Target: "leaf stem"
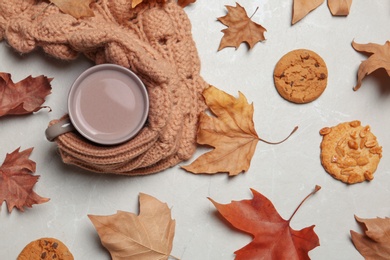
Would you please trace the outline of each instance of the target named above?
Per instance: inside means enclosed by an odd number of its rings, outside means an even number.
[[[49,7],[50,6],[54,4],[51,2],[46,6],[45,7],[45,8],[36,14],[32,17],[32,20],[34,20],[40,15],[46,11]]]
[[[256,13],[258,11],[259,7],[257,7],[254,12],[249,18],[252,19],[252,18]]]
[[[292,134],[293,134],[298,130],[298,126],[295,126],[291,133],[284,139],[282,141],[276,142],[271,142],[261,139],[260,137],[259,140],[265,143],[273,145],[279,144],[284,142],[289,138],[290,138]]]
[[[304,202],[311,196],[321,189],[321,186],[317,185],[316,185],[314,190],[304,198],[295,210],[291,216],[288,220],[289,223],[293,217]]]

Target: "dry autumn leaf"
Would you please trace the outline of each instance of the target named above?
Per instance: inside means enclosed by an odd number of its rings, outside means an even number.
[[[332,15],[339,16],[346,16],[349,14],[351,5],[352,5],[352,0],[328,0],[328,6],[332,14]]]
[[[90,17],[94,16],[94,13],[90,7],[91,2],[92,3],[96,1],[94,0],[48,0],[52,3],[58,7],[62,12],[70,15],[76,18],[77,19],[85,17]]]
[[[131,7],[134,8],[140,4],[144,2],[144,0],[131,0]],[[156,2],[160,2],[164,3],[168,1],[166,0],[157,0],[158,1]],[[145,3],[152,1],[152,0],[146,0]],[[191,0],[187,0],[187,2],[191,1]],[[194,2],[197,0],[192,0]],[[155,2],[156,0],[154,0]],[[179,1],[180,3],[180,0]]]
[[[356,51],[363,52],[370,54],[369,58],[361,63],[358,70],[357,81],[357,85],[353,88],[355,91],[359,89],[365,76],[370,74],[375,71],[381,68],[385,69],[388,75],[390,76],[390,41],[387,41],[384,45],[374,44],[376,43],[361,44],[355,43],[353,40],[352,45]]]
[[[186,170],[195,173],[206,173],[227,172],[231,175],[235,175],[248,170],[253,155],[259,138],[254,128],[253,117],[254,108],[253,104],[249,105],[244,95],[241,92],[238,99],[210,85],[203,93],[206,103],[210,109],[217,117],[210,116],[205,113],[200,114],[199,124],[200,124],[197,135],[197,141],[199,144],[210,145],[216,149],[202,155],[191,164],[187,166],[182,166]]]
[[[0,117],[6,115],[15,115],[28,114],[40,110],[46,96],[51,93],[51,88],[50,84],[51,80],[44,76],[41,76],[34,78],[30,76],[17,83],[13,83],[11,79],[11,75],[7,73],[0,73]]]
[[[390,259],[390,218],[385,218],[363,219],[355,216],[356,221],[361,224],[364,228],[364,233],[363,235],[351,230],[352,241],[356,248],[360,253],[366,260],[385,260]]]
[[[216,19],[228,27],[227,29],[221,30],[224,34],[219,46],[218,51],[226,47],[234,47],[237,49],[242,42],[246,42],[249,46],[250,50],[257,42],[265,40],[264,33],[266,29],[260,25],[252,21],[250,17],[247,16],[246,10],[237,3],[236,2],[236,7],[230,6],[226,6],[228,12],[226,16],[220,17]]]
[[[262,141],[271,144],[278,144],[284,141],[296,131],[298,127],[295,127],[289,136],[282,141],[276,143],[272,143],[265,141],[258,137],[254,127],[253,116],[254,111],[253,104],[248,104],[245,96],[239,92],[239,97],[236,98],[212,86],[204,90],[203,94],[206,104],[215,116],[210,116],[205,113],[200,114],[197,136],[197,142],[202,145],[208,145],[216,148],[202,155],[190,164],[186,166],[182,166],[183,169],[196,174],[214,174],[220,172],[227,172],[231,176],[237,175],[248,170],[258,141]]]
[[[197,1],[195,0],[178,0],[178,5],[182,7],[183,8],[189,5],[190,4],[194,3]]]
[[[294,24],[301,20],[303,18],[309,13],[313,10],[317,8],[319,6],[325,1],[323,0],[294,0],[293,6],[292,19],[292,24]]]
[[[142,0],[131,0],[131,4],[132,8],[134,8],[138,5],[144,1]]]
[[[10,213],[14,207],[24,212],[24,207],[32,207],[33,204],[40,204],[49,201],[49,199],[41,197],[32,190],[39,178],[39,175],[32,175],[31,173],[35,172],[36,168],[36,163],[28,158],[34,148],[29,148],[19,153],[19,148],[10,154],[7,154],[2,166],[0,166],[0,206],[4,200],[7,204],[8,210]]]
[[[309,259],[308,252],[319,245],[319,241],[318,237],[314,231],[314,225],[310,226],[298,231],[291,228],[290,225],[291,220],[299,208],[305,200],[321,188],[317,185],[314,190],[302,201],[289,219],[285,220],[279,215],[271,201],[260,193],[252,189],[253,199],[249,200],[233,201],[229,204],[220,204],[209,198],[221,215],[232,225],[239,230],[252,235],[253,239],[251,243],[240,249],[234,252],[236,256],[235,260],[261,259],[274,260],[284,259],[297,260]]]
[[[163,203],[151,196],[146,194],[140,193],[140,213],[138,216],[132,213],[120,211],[113,215],[107,216],[102,216],[88,215],[96,229],[103,245],[110,253],[113,260],[119,259],[138,260],[168,259],[171,252],[175,230],[175,221],[171,219],[171,212],[166,203]]]

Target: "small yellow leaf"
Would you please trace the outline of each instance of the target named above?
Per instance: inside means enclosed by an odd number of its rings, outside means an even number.
[[[77,19],[84,17],[91,17],[95,15],[89,5],[93,2],[95,1],[93,0],[50,0],[53,4],[57,6],[62,12],[70,15],[76,18]]]
[[[249,105],[244,95],[240,93],[238,99],[210,85],[203,93],[206,103],[210,109],[217,117],[211,116],[204,113],[200,114],[200,119],[197,140],[199,144],[209,145],[215,148],[215,149],[202,155],[188,166],[183,166],[184,169],[193,173],[204,173],[213,174],[219,172],[227,172],[231,175],[236,175],[249,169],[251,159],[253,156],[259,138],[254,128],[253,117],[254,108],[253,104]]]

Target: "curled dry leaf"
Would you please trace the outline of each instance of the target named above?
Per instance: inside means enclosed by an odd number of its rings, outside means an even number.
[[[141,193],[139,198],[140,204],[140,213],[138,216],[132,213],[120,211],[113,215],[105,216],[88,215],[99,235],[103,245],[110,253],[113,260],[118,259],[139,260],[168,259],[171,252],[175,230],[175,221],[171,219],[171,212],[166,203],[161,202],[155,198],[149,195]]]
[[[51,93],[51,88],[50,83],[52,79],[50,79],[44,76],[40,76],[33,78],[30,76],[17,83],[13,83],[11,79],[11,75],[7,73],[0,73],[0,117],[6,115],[18,115],[27,114],[38,111],[42,108],[41,106],[44,102],[47,95]]]
[[[383,45],[373,43],[363,44],[359,44],[353,41],[351,46],[357,51],[367,53],[371,56],[366,60],[361,63],[358,70],[357,81],[357,85],[353,88],[355,91],[359,89],[365,76],[370,74],[375,71],[381,68],[385,69],[388,75],[390,76],[390,41],[388,41]]]
[[[352,0],[328,0],[328,6],[332,14],[332,15],[339,16],[346,16],[349,14],[352,3]]]
[[[228,12],[226,16],[220,17],[216,19],[228,27],[227,29],[221,30],[224,34],[219,46],[218,51],[226,47],[234,47],[237,49],[242,42],[246,42],[251,49],[257,42],[265,40],[264,33],[267,30],[262,26],[252,21],[250,17],[248,17],[246,12],[244,8],[237,3],[236,2],[236,7],[230,6],[226,6]]]
[[[38,180],[39,175],[32,175],[36,169],[36,163],[28,158],[34,148],[29,148],[19,153],[19,148],[10,154],[7,154],[2,166],[0,166],[0,206],[4,200],[7,204],[8,210],[10,213],[14,207],[24,212],[24,207],[32,207],[33,204],[40,204],[49,201],[49,199],[41,197],[33,191],[33,187]]]
[[[352,241],[356,248],[360,253],[366,260],[381,260],[390,259],[390,218],[383,218],[363,219],[355,216],[356,221],[362,225],[364,229],[364,234],[360,234],[356,232],[351,230]]]
[[[70,15],[76,18],[77,19],[85,17],[93,17],[94,13],[90,7],[90,3],[91,4],[96,1],[94,0],[50,0],[50,2],[57,6],[62,12]]]
[[[229,204],[220,204],[209,198],[221,215],[231,224],[236,228],[246,233],[253,235],[253,239],[251,243],[240,249],[234,252],[236,256],[235,260],[260,259],[276,260],[283,259],[296,260],[309,259],[308,252],[319,245],[319,241],[318,237],[314,231],[314,225],[310,226],[298,231],[291,228],[290,223],[292,218],[305,200],[320,189],[320,186],[316,186],[314,190],[302,201],[292,215],[288,220],[283,219],[278,213],[270,200],[260,193],[252,189],[253,199],[249,200],[233,201]]]
[[[292,19],[292,24],[294,24],[301,20],[303,18],[309,13],[313,10],[317,8],[319,6],[325,1],[323,0],[294,0],[293,6]]]
[[[183,166],[184,169],[193,173],[207,173],[211,174],[219,172],[227,172],[231,175],[236,175],[249,169],[250,163],[259,139],[254,127],[253,116],[254,109],[253,104],[249,105],[244,95],[241,92],[238,99],[210,85],[203,93],[206,103],[210,109],[217,117],[207,115],[206,113],[201,113],[199,121],[199,127],[197,135],[197,143],[205,145],[209,145],[215,148],[215,149],[202,155],[188,166]]]

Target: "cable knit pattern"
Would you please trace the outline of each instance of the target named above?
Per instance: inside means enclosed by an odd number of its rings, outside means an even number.
[[[145,1],[132,10],[130,0],[99,0],[91,5],[95,15],[94,17],[76,19],[69,15],[60,12],[57,7],[45,1],[27,0],[9,0],[0,2],[0,39],[5,39],[13,48],[22,53],[30,52],[39,47],[49,54],[60,59],[72,60],[82,53],[97,64],[106,63],[114,63],[129,68],[137,74],[147,87],[150,103],[149,117],[145,126],[136,137],[122,144],[113,146],[102,146],[91,143],[74,131],[57,137],[56,141],[63,161],[95,172],[134,175],[150,174],[164,170],[190,158],[196,149],[196,133],[199,113],[206,108],[201,93],[207,85],[200,75],[200,63],[195,45],[191,33],[191,25],[184,11],[174,2],[162,3],[158,0]],[[54,124],[58,119],[49,123]]]

